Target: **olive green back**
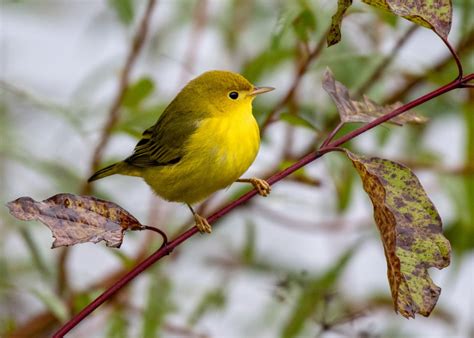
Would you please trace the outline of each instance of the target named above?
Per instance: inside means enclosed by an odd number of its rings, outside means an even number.
[[[184,145],[190,137],[197,129],[200,121],[205,117],[206,113],[197,113],[193,111],[180,111],[176,109],[176,103],[174,100],[163,113],[157,123],[143,132],[142,138],[137,144],[132,155],[125,160],[128,164],[139,167],[146,167],[170,165],[178,163],[184,155]]]

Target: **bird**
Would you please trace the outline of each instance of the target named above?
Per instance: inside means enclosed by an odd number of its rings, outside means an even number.
[[[274,87],[257,87],[240,74],[223,70],[211,70],[203,73],[186,84],[165,109],[155,124],[144,131],[132,154],[122,161],[115,163],[97,171],[87,181],[91,182],[115,174],[141,177],[157,195],[168,201],[186,203],[193,215],[197,229],[202,233],[211,233],[212,227],[205,218],[195,212],[192,205],[205,199],[216,191],[228,187],[235,182],[251,183],[260,196],[268,196],[271,190],[270,186],[265,180],[258,178],[240,178],[255,160],[260,146],[260,133],[258,124],[252,112],[252,102],[258,95],[272,91]]]

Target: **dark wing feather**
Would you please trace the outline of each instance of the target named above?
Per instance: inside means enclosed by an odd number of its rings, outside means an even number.
[[[197,114],[194,112],[188,112],[178,111],[173,109],[173,103],[164,111],[157,123],[143,132],[142,138],[137,144],[132,155],[124,161],[134,166],[141,167],[164,166],[178,163],[184,155],[184,145],[189,138],[196,130],[200,121],[204,116],[204,114]]]

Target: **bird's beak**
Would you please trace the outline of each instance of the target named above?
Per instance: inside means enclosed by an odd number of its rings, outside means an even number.
[[[249,95],[252,96],[254,96],[268,92],[269,92],[275,89],[276,88],[270,87],[254,87],[254,88],[250,93]]]

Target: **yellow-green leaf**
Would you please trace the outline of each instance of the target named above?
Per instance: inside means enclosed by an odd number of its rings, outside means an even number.
[[[370,122],[381,116],[387,114],[403,105],[399,102],[388,105],[379,105],[364,95],[362,101],[353,100],[350,96],[348,89],[341,83],[335,80],[334,75],[328,67],[323,75],[323,88],[329,95],[335,103],[339,113],[341,121],[345,123],[356,122]],[[399,125],[410,122],[413,123],[423,123],[427,121],[426,117],[419,116],[412,111],[408,111],[403,114],[391,119],[389,122]]]
[[[292,26],[295,33],[300,40],[306,42],[310,39],[310,35],[316,30],[316,19],[313,12],[309,8],[305,8],[300,12],[292,22]]]
[[[452,19],[452,4],[451,0],[361,0],[365,3],[375,7],[387,10],[398,16],[400,16],[417,24],[431,29],[433,30],[446,39],[450,31]]]
[[[309,129],[313,131],[318,131],[316,127],[310,122],[304,118],[298,115],[296,115],[285,112],[285,113],[280,114],[280,120],[284,121],[294,126],[303,127]]]
[[[123,23],[127,25],[131,24],[133,20],[134,14],[134,10],[133,1],[131,0],[109,0],[109,3],[111,6],[116,12],[120,20]]]
[[[342,20],[346,11],[352,4],[352,0],[338,0],[338,4],[336,13],[332,16],[330,29],[327,38],[327,43],[328,47],[338,43],[341,39],[341,30]]]
[[[129,108],[134,108],[139,107],[142,102],[151,94],[152,94],[155,88],[155,85],[152,79],[148,77],[143,77],[138,80],[134,83],[128,86],[127,90],[125,92],[124,97],[122,103],[123,106]]]
[[[54,248],[61,246],[68,246],[80,243],[89,242],[95,243],[104,240],[108,246],[120,247],[123,239],[123,231],[128,230],[142,230],[143,226],[128,212],[114,203],[89,196],[79,196],[65,193],[58,194],[40,202],[36,201],[29,197],[22,197],[7,204],[10,212],[13,216],[21,220],[38,220],[50,228],[55,239],[52,246]]]
[[[381,235],[388,267],[388,277],[395,309],[406,318],[415,317],[416,312],[426,317],[431,313],[438,299],[441,289],[432,282],[427,270],[432,267],[441,269],[449,265],[451,248],[449,241],[442,235],[442,224],[439,214],[417,178],[410,169],[398,163],[388,160],[375,157],[366,157],[354,154],[346,150],[347,156],[351,159],[361,178],[365,190],[368,194],[374,206],[374,217]]]

